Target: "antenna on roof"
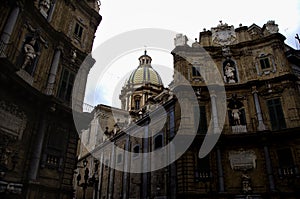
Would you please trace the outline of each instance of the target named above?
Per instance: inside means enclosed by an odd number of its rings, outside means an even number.
[[[300,45],[300,39],[298,34],[297,33],[295,37],[298,41]]]
[[[299,46],[300,45],[300,38],[298,34],[296,34],[295,38],[298,42]],[[297,44],[296,42],[296,46],[298,46]],[[298,47],[297,48],[298,50]]]
[[[144,55],[147,55],[147,47],[148,46],[144,45],[145,49],[144,51]]]

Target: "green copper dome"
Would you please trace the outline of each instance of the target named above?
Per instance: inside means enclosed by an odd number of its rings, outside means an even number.
[[[152,68],[151,63],[152,60],[151,57],[146,54],[146,50],[144,55],[143,55],[139,58],[140,64],[138,68],[134,71],[132,73],[129,78],[127,82],[129,84],[148,84],[163,85],[161,78],[157,72]]]

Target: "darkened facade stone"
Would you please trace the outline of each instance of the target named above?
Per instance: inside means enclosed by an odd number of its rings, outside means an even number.
[[[82,62],[91,50],[95,31],[101,20],[98,10],[92,2],[82,1],[39,0],[31,1],[24,0],[16,1],[4,1],[0,5],[1,14],[0,27],[1,40],[0,45],[0,63],[1,67],[0,84],[0,110],[1,114],[0,135],[0,198],[73,198],[73,173],[76,166],[76,156],[78,135],[74,125],[71,106],[71,96],[73,80],[69,78],[66,83],[63,75],[66,67],[70,73],[76,75]],[[76,23],[74,16],[80,17],[83,30],[81,38],[75,38],[73,34]],[[82,112],[84,90],[80,90],[79,94],[73,92],[73,100],[82,105],[76,111]],[[85,86],[87,75],[92,65],[88,65],[86,76],[81,78],[79,84]]]

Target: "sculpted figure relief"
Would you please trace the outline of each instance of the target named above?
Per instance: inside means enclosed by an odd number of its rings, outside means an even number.
[[[232,115],[234,122],[235,125],[240,125],[241,124],[240,121],[240,115],[241,113],[237,107],[236,105],[234,109],[232,109]]]
[[[227,82],[230,83],[235,83],[235,76],[234,74],[235,68],[231,66],[232,65],[228,62],[225,67],[225,74],[227,78]]]
[[[237,80],[236,69],[234,65],[234,62],[230,60],[228,60],[223,63],[224,77],[224,81],[227,83],[237,83]]]
[[[36,56],[37,55],[35,51],[34,46],[36,42],[36,41],[33,37],[30,42],[25,44],[24,46],[25,58],[24,62],[21,68],[24,69],[27,65],[31,65]]]
[[[39,9],[41,13],[44,17],[47,17],[48,16],[48,12],[50,8],[50,4],[51,4],[50,0],[41,0],[39,5]]]

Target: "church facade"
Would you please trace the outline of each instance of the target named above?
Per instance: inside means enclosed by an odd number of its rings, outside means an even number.
[[[73,198],[73,173],[76,166],[76,152],[78,135],[73,122],[71,103],[76,104],[76,112],[82,112],[84,94],[87,75],[94,62],[93,58],[85,59],[91,51],[95,32],[102,18],[99,14],[99,1],[83,1],[37,0],[33,1],[21,0],[3,0],[0,6],[0,32],[1,36],[0,47],[0,63],[1,67],[0,84],[0,110],[1,114],[0,131],[0,198],[42,198]],[[75,76],[80,80],[76,84],[79,89],[72,94]]]
[[[192,45],[188,45],[186,36],[178,34],[174,40],[175,47],[172,53],[174,60],[174,79],[167,89],[163,86],[160,76],[151,65],[152,58],[146,53],[139,58],[139,65],[129,78],[122,89],[120,96],[122,108],[120,109],[99,104],[93,111],[94,118],[87,129],[82,131],[78,158],[78,173],[74,178],[77,199],[83,197],[90,198],[205,198],[298,198],[300,194],[300,176],[299,169],[300,153],[298,132],[300,127],[300,91],[299,82],[300,52],[285,44],[285,37],[279,33],[278,25],[273,21],[269,21],[261,27],[255,25],[234,27],[222,22],[209,30],[203,30]],[[187,137],[192,139],[185,150],[179,149],[184,145]]]

